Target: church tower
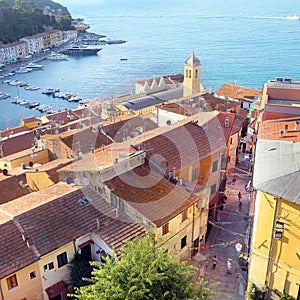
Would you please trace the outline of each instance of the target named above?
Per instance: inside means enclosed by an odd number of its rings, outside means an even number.
[[[184,80],[183,84],[184,88],[183,92],[183,96],[187,96],[200,92],[201,89],[200,76],[201,62],[195,57],[194,52],[193,52],[191,56],[185,61],[184,70]]]

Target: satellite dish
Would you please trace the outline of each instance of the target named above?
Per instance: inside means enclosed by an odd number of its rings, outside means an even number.
[[[7,169],[3,169],[3,171],[2,171],[5,176],[9,175],[8,174],[8,170]]]
[[[80,181],[77,177],[74,181],[74,183],[77,187],[78,186],[80,185]]]
[[[83,178],[83,184],[84,186],[88,186],[89,185],[89,181],[88,178]]]
[[[166,123],[167,125],[171,125],[171,121],[169,120],[167,120]]]
[[[72,178],[71,177],[67,177],[66,182],[67,184],[71,184],[72,182]]]
[[[30,166],[28,167],[33,167],[33,162],[31,160],[28,165]]]

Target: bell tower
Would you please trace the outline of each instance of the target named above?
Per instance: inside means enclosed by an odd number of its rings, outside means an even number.
[[[194,52],[193,52],[191,56],[185,61],[184,68],[184,80],[183,84],[184,88],[183,92],[183,96],[187,96],[200,92],[201,88],[200,77],[201,64],[199,60],[195,57]]]

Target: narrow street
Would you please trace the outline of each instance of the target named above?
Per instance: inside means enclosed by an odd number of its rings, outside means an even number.
[[[250,202],[250,192],[245,189],[245,187],[251,178],[249,172],[249,162],[244,160],[244,153],[241,153],[239,163],[236,168],[232,169],[228,176],[226,187],[227,200],[223,210],[218,212],[217,221],[211,224],[213,225],[207,241],[205,249],[201,251],[201,258],[197,260],[196,256],[192,265],[199,267],[198,279],[202,278],[209,282],[219,281],[221,283],[217,286],[212,290],[224,293],[222,296],[210,298],[214,300],[229,299],[245,299],[245,293],[247,286],[247,274],[246,261],[239,258],[239,253],[248,256],[248,246],[249,226],[248,217]],[[227,261],[230,257],[232,261],[233,265],[231,274],[228,274]],[[214,270],[213,268],[213,257],[216,255],[218,262]],[[241,194],[241,202],[239,205],[239,191]],[[237,248],[241,248],[238,253]]]

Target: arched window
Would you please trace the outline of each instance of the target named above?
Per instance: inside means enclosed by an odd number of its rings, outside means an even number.
[[[188,70],[186,70],[186,78],[188,78]]]
[[[191,78],[191,70],[189,70],[189,78]]]
[[[195,78],[198,78],[198,70],[195,70]]]

